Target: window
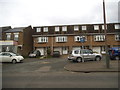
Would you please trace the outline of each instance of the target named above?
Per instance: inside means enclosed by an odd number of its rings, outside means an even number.
[[[99,30],[99,25],[94,25],[94,30]]]
[[[81,38],[85,38],[85,41],[87,41],[87,37],[85,36],[75,36],[74,39],[76,42],[80,42],[81,40]]]
[[[65,36],[60,36],[56,37],[56,42],[67,42],[67,37]]]
[[[74,31],[78,31],[79,30],[79,26],[74,26]]]
[[[55,27],[55,31],[58,32],[59,31],[59,27]]]
[[[38,37],[38,43],[44,43],[48,42],[48,37]]]
[[[92,50],[83,50],[83,54],[91,54],[92,52]]]
[[[43,31],[44,29],[44,32],[48,32],[48,27],[44,27]]]
[[[120,35],[115,35],[115,39],[116,41],[120,41]]]
[[[19,33],[14,33],[14,40],[18,41]]]
[[[82,30],[87,30],[87,27],[86,26],[82,26]]]
[[[41,32],[41,28],[36,28],[36,32]]]
[[[95,35],[94,37],[94,41],[104,41],[105,39],[105,35]]]
[[[10,56],[10,54],[8,53],[2,53],[3,56]]]
[[[67,26],[63,26],[62,29],[62,31],[67,31]]]
[[[75,54],[79,54],[79,50],[75,50],[74,53]]]
[[[104,25],[102,25],[102,30],[104,30]],[[107,26],[106,24],[106,28],[107,30]]]
[[[115,24],[114,27],[116,29],[120,29],[120,25],[119,24]]]
[[[6,33],[6,39],[9,40],[11,39],[11,33]]]

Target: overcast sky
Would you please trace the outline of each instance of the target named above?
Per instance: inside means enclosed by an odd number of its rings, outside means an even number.
[[[0,27],[3,26],[7,26],[18,27],[31,25],[34,26],[48,26],[52,25],[75,24],[88,24],[103,23],[103,8],[102,4],[103,0],[0,0]],[[118,21],[118,3],[120,0],[105,0],[106,2],[106,11],[107,23],[119,22]]]

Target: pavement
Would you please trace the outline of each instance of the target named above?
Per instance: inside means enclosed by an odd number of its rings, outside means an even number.
[[[87,73],[92,72],[120,72],[120,69],[118,69],[119,64],[118,66],[119,62],[120,61],[114,60],[110,60],[110,68],[106,68],[106,62],[103,60],[99,61],[88,61],[79,63],[71,62],[69,64],[65,65],[64,69],[68,71],[79,72],[83,72]]]

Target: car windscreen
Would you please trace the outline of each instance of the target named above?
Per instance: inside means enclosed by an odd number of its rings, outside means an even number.
[[[20,54],[13,53],[9,53],[13,56],[18,56]]]

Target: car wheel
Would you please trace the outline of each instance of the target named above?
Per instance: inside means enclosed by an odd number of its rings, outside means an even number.
[[[117,57],[116,55],[115,60],[120,60],[120,57],[118,55]]]
[[[82,62],[82,58],[77,58],[77,62]]]
[[[99,57],[98,55],[95,59],[96,61],[100,61],[101,59],[100,55]]]
[[[12,61],[13,64],[16,64],[17,61],[14,59]]]

